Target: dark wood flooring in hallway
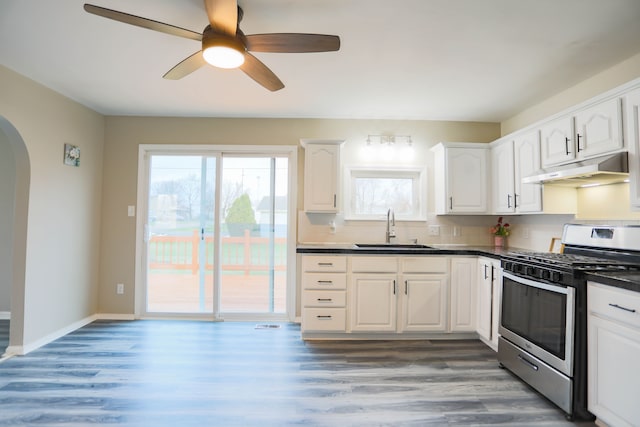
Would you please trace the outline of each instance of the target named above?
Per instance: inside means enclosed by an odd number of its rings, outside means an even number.
[[[495,353],[479,341],[347,341],[303,342],[298,325],[284,324],[278,329],[257,329],[255,323],[234,323],[148,320],[127,322],[103,321],[95,322],[23,357],[14,357],[0,363],[0,426],[199,426],[468,426],[472,425],[531,426],[594,426],[590,422],[574,423],[566,421],[563,413],[506,371],[498,368]]]

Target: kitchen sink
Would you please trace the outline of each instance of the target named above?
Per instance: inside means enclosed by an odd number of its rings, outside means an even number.
[[[434,248],[426,245],[409,243],[405,244],[385,243],[356,243],[354,247],[365,249],[374,249],[378,248],[383,249],[434,249]]]

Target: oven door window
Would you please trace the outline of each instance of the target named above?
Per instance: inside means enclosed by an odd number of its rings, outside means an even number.
[[[504,278],[503,287],[503,299],[501,323],[506,328],[563,360],[565,359],[566,324],[567,295],[543,289],[528,286],[508,278]]]

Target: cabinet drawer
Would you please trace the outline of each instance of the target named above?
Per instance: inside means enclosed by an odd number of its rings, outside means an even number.
[[[407,257],[402,259],[402,271],[405,273],[447,273],[449,269],[449,258],[445,257],[427,257],[424,256],[420,257]]]
[[[303,331],[325,331],[346,332],[346,308],[304,308],[302,314],[302,327]]]
[[[302,276],[302,288],[305,289],[346,289],[346,274],[342,273],[304,273]]]
[[[640,329],[640,293],[613,287],[593,282],[589,282],[588,289],[588,305],[589,313],[619,321]]]
[[[346,256],[302,256],[302,271],[309,272],[346,272],[347,260]]]
[[[312,290],[310,291],[304,291],[302,298],[302,303],[304,307],[345,307],[346,303],[346,291],[330,291]]]
[[[353,256],[351,259],[351,271],[355,273],[359,273],[363,272],[367,273],[371,272],[375,273],[386,272],[396,273],[398,270],[398,262],[397,258],[393,257],[374,256],[370,257],[362,256]]]

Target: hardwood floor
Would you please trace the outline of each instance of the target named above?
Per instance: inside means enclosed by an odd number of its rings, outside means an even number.
[[[15,357],[0,363],[0,426],[77,426],[100,425],[145,426],[279,426],[300,425],[323,426],[457,426],[480,425],[524,426],[592,426],[596,424],[566,422],[563,413],[506,371],[498,368],[495,353],[479,341],[354,341],[302,342],[298,325],[283,324],[277,329],[256,329],[255,323],[234,323],[152,320],[124,322],[100,321],[87,326],[23,357]]]

